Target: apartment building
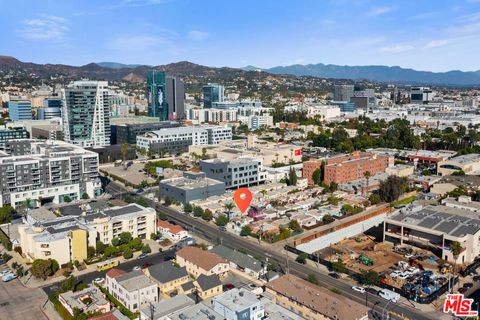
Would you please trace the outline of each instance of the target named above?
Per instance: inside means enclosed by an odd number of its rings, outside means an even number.
[[[188,246],[183,248],[176,252],[176,262],[182,267],[186,267],[187,272],[192,275],[196,277],[200,276],[201,274],[209,276],[214,274],[222,276],[227,274],[229,270],[229,265],[227,261],[215,254],[209,251],[205,251],[200,248],[191,246]]]
[[[13,208],[25,203],[28,198],[30,205],[35,207],[50,202],[58,204],[64,202],[67,197],[71,200],[79,199],[85,194],[92,198],[94,198],[102,193],[101,185],[98,172],[98,154],[64,142],[49,140],[14,140],[6,143],[5,152],[0,152],[0,206],[10,204]]]
[[[327,184],[334,182],[338,184],[345,183],[364,178],[365,172],[369,171],[371,176],[372,176],[378,173],[385,172],[386,168],[393,165],[393,156],[376,154],[365,152],[356,151],[350,154],[321,159],[311,160],[304,163],[303,174],[308,180],[309,184],[313,184],[312,176],[314,171],[322,167],[322,162],[324,162],[324,177],[323,181]]]
[[[10,141],[12,140],[21,139],[25,139],[29,138],[29,134],[27,130],[25,128],[21,127],[15,127],[11,128],[1,127],[0,125],[0,150],[4,150],[5,148],[5,144]]]
[[[265,310],[263,304],[254,293],[243,288],[235,288],[225,292],[213,298],[211,302],[214,311],[222,315],[226,320],[259,319],[263,319],[265,316]]]
[[[64,128],[64,137],[67,142],[84,147],[93,147],[110,145],[110,107],[108,81],[91,81],[83,80],[81,81],[75,81],[66,86],[63,90],[64,103],[62,112]]]
[[[172,153],[184,152],[188,151],[188,146],[193,145],[200,145],[217,144],[221,141],[232,139],[232,132],[231,128],[222,126],[194,126],[192,127],[164,128],[164,129],[148,132],[141,136],[137,136],[137,147],[148,151],[150,150],[158,152],[161,150]]]
[[[267,171],[263,169],[261,161],[253,158],[240,158],[228,161],[223,159],[216,158],[214,159],[204,160],[200,161],[200,170],[205,173],[207,177],[213,179],[224,182],[227,189],[234,189],[245,186],[246,187],[266,182],[267,176]]]
[[[113,207],[96,213],[73,215],[62,217],[53,217],[45,214],[43,218],[27,216],[23,224],[18,227],[20,238],[20,245],[23,252],[29,260],[53,258],[62,264],[77,260],[82,261],[87,258],[87,250],[89,246],[95,247],[97,240],[109,244],[114,237],[118,236],[121,232],[128,231],[135,237],[146,239],[150,234],[155,232],[156,214],[152,208],[145,208],[137,204],[131,204],[124,207]]]
[[[133,271],[129,273],[119,269],[111,269],[106,274],[105,286],[112,296],[120,302],[128,309],[133,312],[136,312],[149,305],[158,301],[158,292],[157,285],[141,271]]]
[[[329,319],[350,320],[368,320],[368,308],[358,303],[348,299],[340,295],[334,294],[330,291],[293,275],[288,274],[281,277],[266,284],[265,288],[266,292],[272,296],[272,301],[306,319],[325,320]]]

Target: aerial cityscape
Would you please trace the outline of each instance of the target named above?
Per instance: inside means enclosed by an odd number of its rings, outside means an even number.
[[[0,51],[0,320],[317,320],[421,320],[480,319],[480,65],[476,54],[480,49],[480,1],[384,1],[362,0],[328,1],[113,0],[103,1],[0,1],[2,36]]]

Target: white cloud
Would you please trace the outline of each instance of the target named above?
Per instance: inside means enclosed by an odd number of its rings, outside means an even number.
[[[305,62],[306,61],[302,58],[295,59],[295,64],[301,64]]]
[[[367,13],[367,16],[378,16],[383,15],[394,10],[394,8],[392,7],[385,6],[381,7],[374,7],[370,9]]]
[[[395,45],[383,47],[379,50],[383,52],[395,53],[399,53],[409,51],[414,49],[415,48],[413,45],[407,44],[397,44]]]
[[[426,49],[438,47],[446,45],[450,42],[449,41],[445,39],[440,39],[436,40],[433,40],[427,43],[424,47]]]
[[[197,41],[201,41],[207,39],[210,35],[208,32],[196,30],[192,30],[188,33],[188,37],[193,40]]]
[[[409,20],[426,20],[431,18],[437,15],[440,12],[434,11],[430,11],[432,12],[426,12],[415,15],[410,17]]]
[[[23,22],[24,27],[18,31],[22,37],[31,40],[49,40],[56,41],[60,42],[65,40],[65,34],[69,29],[67,26],[68,21],[64,18],[56,16],[49,16],[45,17],[25,20]]]

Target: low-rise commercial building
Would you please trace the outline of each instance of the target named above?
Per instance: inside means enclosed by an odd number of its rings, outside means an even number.
[[[476,175],[480,174],[480,154],[466,154],[468,155],[463,155],[452,158],[448,160],[439,162],[437,172],[441,175],[450,175],[456,172],[461,171],[468,175]]]
[[[173,153],[186,152],[190,145],[202,145],[217,144],[222,141],[232,139],[232,129],[227,126],[215,126],[195,126],[189,127],[167,128],[148,132],[142,136],[138,136],[136,141],[137,147],[148,151],[160,152],[162,150],[165,152]]]
[[[390,215],[385,219],[384,230],[384,240],[387,241],[400,244],[406,243],[413,246],[427,247],[435,254],[442,259],[447,261],[468,264],[473,262],[476,257],[480,254],[480,213],[460,208],[441,206],[413,206],[400,209]],[[456,261],[450,249],[450,244],[454,241],[459,242],[463,249]]]
[[[205,173],[201,173],[185,172],[183,177],[172,178],[161,180],[159,184],[160,193],[160,197],[170,197],[182,203],[187,203],[199,199],[205,199],[212,196],[218,196],[225,193],[225,182],[216,180],[206,177]]]
[[[6,144],[6,152],[0,152],[0,206],[8,204],[15,208],[20,204],[24,204],[27,199],[31,202],[31,206],[35,207],[48,202],[61,203],[67,199],[74,200],[79,199],[85,194],[92,198],[94,198],[102,193],[101,185],[98,172],[98,154],[61,141],[46,140],[12,140]]]
[[[141,271],[135,271],[128,273],[119,269],[112,269],[106,273],[106,277],[105,286],[112,296],[124,305],[128,309],[133,312],[136,312],[144,308],[150,304],[158,301],[158,292],[157,285]]]
[[[148,132],[159,130],[166,128],[172,128],[179,127],[181,123],[174,121],[165,121],[161,122],[141,123],[133,123],[111,124],[111,144],[122,144],[127,143],[135,146],[137,137],[145,134]]]
[[[176,252],[176,262],[182,267],[186,267],[187,272],[197,277],[202,274],[207,276],[214,275],[223,276],[227,274],[229,270],[229,265],[227,261],[215,254],[211,252],[203,250],[197,247],[188,246],[183,248]]]
[[[264,183],[267,177],[267,172],[263,169],[261,161],[253,158],[241,158],[234,160],[227,161],[227,160],[216,158],[217,159],[212,159],[200,161],[200,170],[205,173],[207,177],[224,182],[227,189],[234,189],[245,186],[246,187],[253,185],[257,185],[261,183]]]
[[[332,294],[332,292],[293,275],[285,275],[266,284],[265,288],[267,293],[271,294],[274,298],[273,301],[285,308],[307,319],[327,320],[327,319],[350,320],[368,320],[368,308],[358,303],[348,299],[340,295]]]

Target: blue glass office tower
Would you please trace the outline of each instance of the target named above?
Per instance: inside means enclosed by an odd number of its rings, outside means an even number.
[[[209,83],[208,85],[203,86],[203,92],[204,108],[212,108],[212,103],[215,102],[223,102],[224,100],[224,86],[217,84],[213,83]]]
[[[23,120],[32,120],[32,111],[31,102],[28,100],[12,100],[8,102],[9,115],[10,119],[14,121]]]
[[[157,117],[160,121],[164,121],[168,120],[167,94],[166,93],[166,76],[165,72],[161,71],[152,70],[147,72],[147,94],[146,92],[148,103],[148,113],[149,117]]]

